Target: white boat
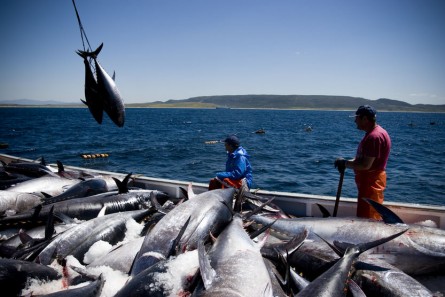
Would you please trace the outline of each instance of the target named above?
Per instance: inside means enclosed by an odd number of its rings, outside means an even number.
[[[300,217],[312,216],[315,217],[322,217],[322,214],[317,204],[320,204],[332,213],[335,205],[336,198],[331,196],[312,195],[308,194],[283,192],[251,189],[257,195],[267,199],[274,198],[274,203],[280,207],[286,212],[295,216]],[[388,202],[383,204],[390,209],[400,217],[404,222],[408,224],[427,221],[428,220],[432,222],[438,227],[445,230],[445,206],[440,206],[410,203]],[[154,189],[162,191],[170,195],[175,198],[179,198],[183,195],[179,187],[187,188],[191,181],[183,181],[155,178],[139,175],[133,175],[132,186],[148,189]],[[356,210],[356,198],[349,198],[341,197],[337,214],[338,217],[351,217],[355,216]],[[126,176],[126,173],[120,173],[96,170],[93,169],[64,165],[66,170],[78,170],[98,175],[107,175],[115,177],[121,180]],[[32,162],[32,160],[8,155],[4,154],[0,154],[0,160],[6,163],[21,161],[22,162]],[[193,189],[196,194],[207,191],[207,184],[197,183],[192,183]],[[57,164],[48,164],[56,170],[57,170]]]

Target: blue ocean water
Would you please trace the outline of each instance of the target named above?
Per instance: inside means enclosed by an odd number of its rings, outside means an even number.
[[[51,164],[59,160],[64,164],[125,173],[141,174],[154,177],[205,183],[224,167],[226,156],[223,143],[206,144],[207,141],[222,140],[227,134],[237,134],[250,155],[254,173],[254,188],[269,190],[335,196],[340,175],[332,165],[336,157],[352,158],[364,132],[357,130],[350,111],[255,110],[223,109],[126,109],[126,122],[123,128],[116,127],[105,114],[103,125],[97,124],[86,108],[0,108],[0,142],[8,142],[9,148],[0,150],[1,153],[32,159],[36,159],[42,156]],[[388,179],[385,200],[426,204],[445,205],[445,177],[443,161],[445,154],[445,114],[435,113],[415,113],[379,112],[377,122],[388,131],[392,139],[393,146],[387,169]],[[341,197],[355,197],[356,191],[352,171],[346,170]],[[109,159],[84,160],[79,155],[84,153],[109,153]],[[260,128],[266,129],[266,134],[253,133]],[[311,125],[312,131],[306,130]]]

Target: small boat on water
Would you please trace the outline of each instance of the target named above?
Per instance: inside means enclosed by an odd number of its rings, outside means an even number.
[[[294,193],[251,189],[251,192],[266,199],[274,198],[274,203],[286,212],[297,217],[322,217],[323,215],[318,205],[321,205],[331,213],[333,213],[336,197],[298,193]],[[385,201],[384,205],[398,215],[405,223],[409,224],[427,221],[431,222],[439,228],[445,230],[445,206],[441,206],[409,203],[393,202]],[[138,175],[132,177],[132,185],[139,188],[156,190],[164,192],[175,198],[180,198],[182,194],[180,187],[187,188],[191,181],[182,181],[149,177],[147,176]],[[337,214],[338,217],[351,217],[355,216],[356,210],[356,198],[347,198],[341,197]],[[93,174],[114,177],[120,180],[124,179],[127,174],[125,173],[110,172],[65,165],[65,169],[77,170]],[[15,162],[32,162],[32,160],[8,155],[4,154],[0,154],[0,160],[6,163]],[[197,194],[207,191],[209,185],[201,183],[193,183],[193,190]],[[48,164],[52,167],[57,168],[57,164]]]

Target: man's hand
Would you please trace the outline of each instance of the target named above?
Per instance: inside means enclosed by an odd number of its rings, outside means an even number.
[[[337,158],[334,163],[334,167],[337,168],[340,173],[344,173],[346,168],[346,160],[342,158]]]

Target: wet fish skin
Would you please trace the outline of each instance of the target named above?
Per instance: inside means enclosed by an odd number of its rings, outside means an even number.
[[[234,216],[232,221],[220,234],[211,248],[208,254],[208,260],[205,260],[206,257],[202,247],[200,253],[200,269],[204,284],[205,290],[194,293],[198,296],[264,296],[273,296],[272,283],[268,271],[261,254],[260,249],[250,238],[244,229],[242,219],[238,216]],[[201,264],[207,261],[215,273],[209,272],[207,265]]]
[[[23,174],[30,177],[39,177],[51,174],[54,172],[46,165],[46,163],[43,158],[39,163],[33,162],[11,162],[7,164],[3,164],[3,167],[6,172]]]
[[[169,257],[173,242],[177,237],[183,227],[190,218],[189,223],[178,245],[184,249],[191,250],[197,247],[198,241],[207,239],[212,234],[217,236],[230,220],[232,216],[230,207],[231,207],[235,190],[233,189],[223,189],[210,191],[202,193],[178,205],[166,214],[146,235],[143,244],[135,261],[131,274],[133,276],[154,264],[158,261]]]
[[[445,251],[443,248],[445,245],[445,230],[417,225],[391,224],[386,224],[382,222],[368,219],[352,218],[336,218],[310,218],[278,219],[271,228],[277,231],[291,236],[304,228],[319,235],[330,242],[336,241],[357,244],[363,242],[367,242],[390,235],[409,227],[409,231],[397,238],[374,248],[368,251],[367,254],[378,254],[383,259],[392,265],[411,275],[440,272],[445,268]],[[252,218],[257,224],[267,224],[274,220],[273,218],[257,215]],[[417,261],[406,261],[415,257]],[[362,230],[368,230],[363,233]]]
[[[58,175],[46,175],[44,176],[25,181],[10,187],[4,191],[20,192],[25,193],[39,193],[44,192],[52,196],[57,196],[64,192],[66,188],[78,183],[82,181],[79,179],[69,179],[57,176]]]
[[[408,296],[413,297],[433,297],[433,293],[427,288],[416,280],[395,267],[385,262],[385,261],[364,257],[364,259],[360,259],[355,265],[355,272],[352,279],[359,285],[367,296],[398,297],[404,297]]]
[[[17,192],[8,191],[0,190],[0,214],[7,211],[11,211],[15,213],[21,212],[29,210],[43,202],[42,201],[42,197],[34,194]]]
[[[123,273],[130,274],[131,266],[137,254],[143,243],[144,237],[140,237],[125,244],[111,251],[107,254],[99,258],[88,264],[88,268],[89,267],[107,266],[115,270],[123,271]]]
[[[113,122],[119,127],[123,127],[125,120],[125,109],[123,100],[119,91],[114,81],[107,73],[99,63],[96,58],[94,59],[96,68],[98,87],[99,92],[103,97],[103,106],[104,110],[108,115]]]
[[[0,258],[0,284],[2,296],[19,296],[20,292],[25,286],[28,278],[40,279],[45,281],[58,279],[62,276],[55,270],[48,266],[26,261],[10,259],[4,259]]]
[[[88,60],[88,54],[82,54],[79,50],[78,54],[83,58],[85,67],[85,97],[86,101],[80,100],[86,105],[87,105],[89,110],[93,117],[97,122],[97,123],[102,124],[103,116],[103,99],[99,92],[97,82],[95,78],[91,69],[91,66]],[[100,52],[102,48],[103,44],[101,44],[91,55],[97,56]]]
[[[111,78],[97,60],[97,56],[102,48],[103,42],[94,52],[82,51],[77,51],[78,55],[84,58],[84,61],[86,68],[86,83],[88,82],[88,90],[86,85],[86,92],[88,92],[88,97],[86,93],[86,97],[91,98],[89,103],[88,99],[86,103],[90,109],[90,103],[91,102],[91,107],[90,111],[95,119],[99,118],[100,109],[106,112],[112,121],[119,127],[123,127],[125,120],[125,109],[123,100],[113,78]],[[91,78],[89,71],[91,71],[88,61],[85,61],[88,57],[92,58],[94,62],[96,71],[96,79],[94,82],[94,76]],[[97,93],[99,100],[95,99]]]
[[[131,296],[135,297],[152,296],[164,297],[171,296],[190,296],[190,290],[194,283],[199,271],[198,250],[192,250],[168,259],[162,260],[142,271],[130,279],[117,293],[114,297],[120,297]]]
[[[59,195],[52,197],[44,199],[43,205],[45,205],[76,198],[80,198],[94,195],[102,193],[108,192],[108,187],[106,181],[101,178],[92,178],[84,181],[80,181],[79,183],[75,184]]]
[[[295,296],[304,297],[335,297],[346,296],[347,289],[346,285],[351,276],[351,269],[355,261],[363,252],[396,238],[407,231],[408,229],[404,230],[386,237],[370,242],[363,243],[348,247],[344,255],[335,265],[318,277]]]
[[[123,239],[125,235],[125,224],[129,219],[133,219],[137,221],[141,220],[150,214],[150,210],[135,210],[111,214],[100,217],[84,222],[69,229],[63,233],[57,236],[41,251],[37,257],[36,262],[43,264],[48,265],[57,257],[64,258],[71,254],[83,264],[83,256],[94,243],[101,240],[114,244]]]
[[[88,220],[96,217],[104,206],[106,206],[106,214],[125,211],[147,208],[151,208],[150,196],[154,191],[161,199],[169,199],[163,192],[149,190],[129,190],[129,192],[120,194],[116,191],[109,192],[81,198],[77,198],[58,202],[43,206],[36,218],[33,211],[29,211],[0,219],[0,229],[4,229],[19,225],[26,227],[30,226],[34,227],[40,224],[44,224],[49,214],[51,207],[54,207],[54,213],[61,213],[72,218],[76,218],[80,220]]]
[[[42,297],[76,297],[80,296],[85,297],[95,297],[100,296],[105,281],[101,275],[97,278],[97,279],[86,285],[81,287],[64,290],[62,290],[47,294],[43,295],[33,295],[31,296]]]

